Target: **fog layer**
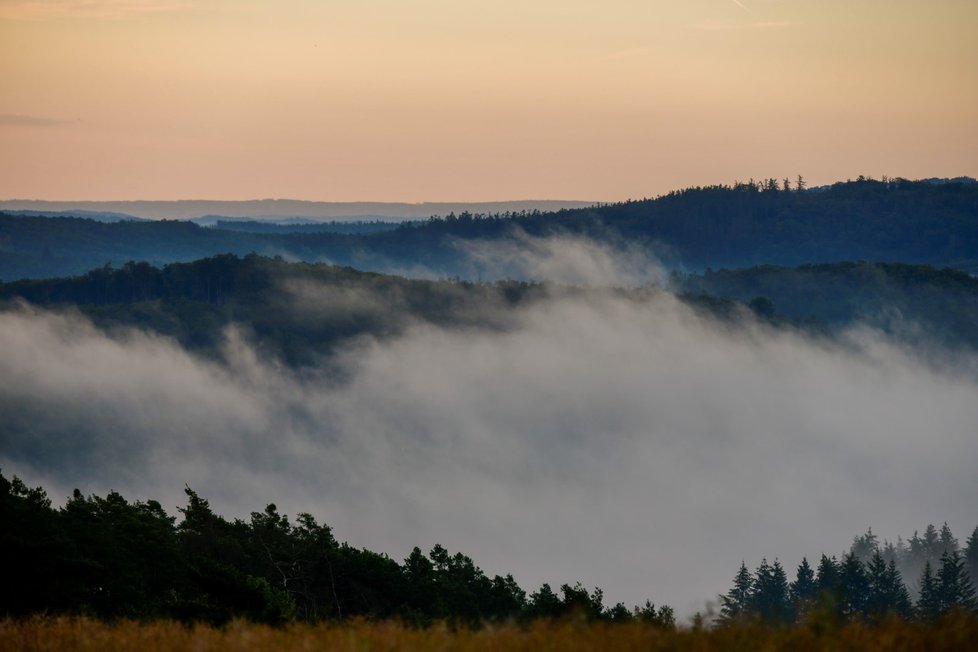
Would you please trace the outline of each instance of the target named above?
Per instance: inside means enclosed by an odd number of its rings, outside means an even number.
[[[57,504],[76,486],[86,493],[119,490],[128,498],[159,498],[173,511],[187,484],[209,499],[217,512],[240,517],[273,501],[286,513],[309,511],[332,526],[340,539],[403,559],[415,544],[427,548],[437,542],[468,554],[489,573],[512,572],[524,588],[580,580],[604,588],[607,601],[670,603],[685,615],[727,588],[742,559],[755,566],[762,555],[793,567],[803,555],[840,552],[867,525],[886,538],[946,520],[959,532],[976,524],[978,391],[974,359],[936,366],[869,331],[854,333],[843,343],[830,344],[757,325],[726,327],[702,317],[664,293],[644,303],[603,296],[545,301],[519,312],[507,329],[447,330],[421,324],[390,340],[360,340],[319,370],[301,376],[257,356],[245,337],[231,330],[222,363],[199,360],[169,341],[137,332],[102,334],[77,315],[21,310],[0,314],[0,468],[48,488]]]

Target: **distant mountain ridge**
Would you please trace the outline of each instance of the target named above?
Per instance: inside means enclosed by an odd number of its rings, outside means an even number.
[[[89,219],[94,221],[112,223],[116,222],[137,221],[146,221],[146,219],[127,214],[101,211],[77,210],[49,211],[36,210],[3,210],[3,214],[14,216],[24,217],[75,218]]]
[[[482,202],[429,202],[415,203],[393,202],[330,202],[283,199],[269,199],[238,201],[196,200],[154,201],[148,200],[126,201],[57,201],[12,199],[0,201],[0,211],[80,212],[117,213],[149,219],[177,219],[184,220],[216,215],[257,219],[308,218],[316,220],[365,219],[388,219],[395,220],[418,219],[464,212],[477,213],[498,213],[528,211],[553,211],[568,208],[581,208],[594,205],[594,201],[564,200],[525,200]]]
[[[978,274],[978,183],[862,179],[832,185],[817,192],[802,192],[773,180],[681,190],[656,198],[548,212],[462,213],[413,221],[390,228],[386,225],[357,229],[271,228],[261,225],[225,222],[218,228],[204,228],[188,221],[155,221],[103,223],[78,218],[0,217],[0,280],[70,276],[109,264],[117,266],[134,259],[158,266],[221,254],[259,254],[312,262],[329,262],[363,270],[426,277],[459,277],[464,279],[531,278],[507,260],[507,254],[534,255],[532,243],[555,237],[597,243],[609,253],[628,252],[659,260],[667,269],[688,272],[766,265],[790,266],[860,260],[949,267]]]

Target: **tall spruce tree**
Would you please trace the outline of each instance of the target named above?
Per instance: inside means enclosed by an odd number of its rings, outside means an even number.
[[[849,551],[860,561],[865,563],[870,560],[879,547],[878,537],[872,531],[871,526],[864,535],[855,537]]]
[[[966,543],[964,554],[965,565],[968,570],[970,578],[973,584],[978,585],[978,527],[976,527]]]
[[[869,616],[875,619],[880,619],[889,616],[909,617],[911,612],[909,594],[903,583],[902,578],[892,559],[888,564],[878,550],[867,565],[867,575],[869,590],[866,609]]]
[[[851,553],[845,555],[840,566],[839,578],[840,592],[840,607],[841,613],[844,617],[851,618],[865,614],[868,602],[869,590],[869,582],[863,565],[855,555]]]
[[[783,623],[788,621],[790,612],[789,589],[786,575],[779,561],[775,560],[774,565],[770,565],[763,559],[755,574],[755,579],[749,602],[750,611],[769,623]]]
[[[840,607],[840,572],[839,565],[835,557],[828,557],[822,553],[818,566],[816,582],[818,599],[823,607],[838,615]]]
[[[796,571],[796,579],[789,587],[789,592],[793,613],[796,620],[802,619],[811,608],[817,595],[818,588],[813,570],[807,561],[807,558],[803,558]]]
[[[734,586],[724,595],[720,596],[721,606],[720,621],[729,624],[748,617],[754,584],[754,580],[743,561],[734,579]]]
[[[919,593],[916,605],[916,612],[919,619],[925,621],[932,621],[941,615],[941,601],[938,584],[934,576],[930,562],[926,561],[924,567],[919,583]]]
[[[960,551],[957,539],[953,535],[946,521],[944,523],[939,533],[939,543],[941,554]]]
[[[978,599],[976,599],[976,591],[968,576],[963,560],[957,551],[943,553],[941,560],[941,565],[936,577],[936,581],[941,613],[945,613],[956,610],[978,611]]]
[[[890,587],[895,591],[893,603],[895,614],[908,621],[912,617],[913,611],[912,603],[909,592],[900,572],[897,567],[895,560],[891,559],[888,563],[887,568],[888,582]]]

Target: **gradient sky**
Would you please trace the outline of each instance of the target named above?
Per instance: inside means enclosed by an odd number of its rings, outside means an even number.
[[[438,0],[337,2],[324,0],[0,0],[0,199],[245,199],[271,197],[341,201],[468,201],[541,198],[612,200],[649,196],[690,185],[802,174],[816,185],[865,174],[909,177],[978,175],[978,3],[973,0],[604,0]]]

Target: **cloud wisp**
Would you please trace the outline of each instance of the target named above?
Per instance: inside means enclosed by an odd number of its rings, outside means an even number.
[[[68,123],[63,120],[48,117],[17,114],[0,114],[0,126],[29,127],[57,127]]]
[[[632,287],[665,281],[667,274],[661,265],[647,249],[625,243],[620,246],[592,241],[574,236],[535,237],[518,230],[510,239],[496,240],[459,240],[456,244],[463,258],[476,274],[484,278],[497,279],[511,278],[547,281],[567,285],[584,285],[604,287]]]
[[[114,19],[134,15],[171,12],[188,8],[192,3],[166,0],[41,0],[21,1],[15,0],[0,3],[0,19],[13,20],[39,20],[57,18],[81,18]]]

